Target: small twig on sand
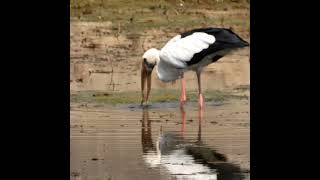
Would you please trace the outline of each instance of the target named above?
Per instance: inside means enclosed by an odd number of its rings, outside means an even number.
[[[118,32],[116,36],[117,40],[119,40],[119,38],[121,31],[121,25],[119,21],[118,26]]]
[[[176,14],[177,15],[181,14],[174,8],[173,9]]]

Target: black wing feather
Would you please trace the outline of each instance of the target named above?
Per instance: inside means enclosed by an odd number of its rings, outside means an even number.
[[[222,28],[216,28],[208,27],[210,28],[206,28],[194,29],[192,30],[181,34],[181,38],[187,37],[187,36],[191,35],[196,32],[203,32],[214,36],[216,40],[215,42],[206,49],[205,49],[198,53],[194,54],[193,58],[189,61],[187,62],[188,66],[195,64],[199,62],[208,55],[215,53],[222,50],[228,49],[239,48],[247,46],[249,46],[249,43],[244,40],[232,31],[230,29]],[[218,57],[214,57],[212,62],[214,62],[221,58],[223,56],[216,56]]]

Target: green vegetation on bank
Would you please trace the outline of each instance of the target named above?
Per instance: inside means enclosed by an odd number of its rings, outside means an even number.
[[[141,92],[108,92],[86,91],[82,91],[75,93],[71,94],[70,101],[74,103],[94,103],[111,104],[113,105],[118,104],[137,103],[141,103]],[[236,95],[231,92],[214,90],[204,92],[204,100],[208,102],[209,101],[225,101],[231,99],[248,99],[248,95]],[[180,91],[176,90],[155,90],[151,92],[150,98],[150,102],[172,102],[179,101]],[[194,92],[187,92],[187,97],[188,101],[195,102],[198,100],[198,96],[197,92],[193,91]]]

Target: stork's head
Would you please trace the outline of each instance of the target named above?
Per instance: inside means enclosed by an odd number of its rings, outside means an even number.
[[[148,103],[148,99],[151,88],[151,77],[152,71],[157,63],[160,61],[159,53],[160,51],[154,48],[153,48],[146,51],[143,56],[141,76],[141,87],[142,99],[141,103],[142,105],[146,105]],[[146,97],[144,94],[145,82],[147,79],[147,92]]]

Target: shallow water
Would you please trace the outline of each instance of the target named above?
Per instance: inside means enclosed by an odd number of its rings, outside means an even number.
[[[71,135],[70,154],[71,166],[70,179],[85,180],[101,179],[123,180],[174,179],[197,179],[202,180],[211,179],[226,180],[249,179],[250,171],[250,151],[249,132],[250,124],[248,102],[222,104],[217,106],[207,105],[203,111],[199,111],[194,104],[188,105],[182,109],[173,104],[155,104],[149,107],[143,108],[137,105],[131,105],[115,107],[83,107],[71,106]]]

